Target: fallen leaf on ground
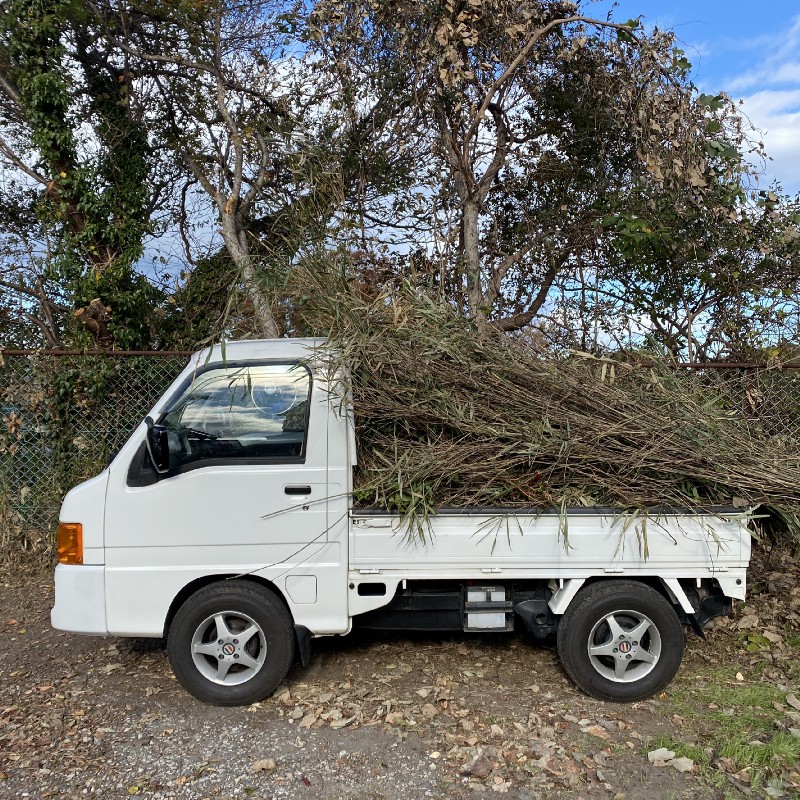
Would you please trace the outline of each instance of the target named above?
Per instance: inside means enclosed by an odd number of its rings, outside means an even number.
[[[587,733],[602,739],[607,740],[611,738],[607,730],[598,725],[592,725],[587,727],[581,728],[582,733]]]
[[[339,729],[345,727],[356,720],[358,715],[354,715],[346,719],[341,719],[335,720],[330,723],[330,727],[334,729]]]
[[[648,752],[648,760],[652,763],[659,761],[665,763],[675,758],[675,752],[662,747]]]
[[[473,777],[480,778],[486,777],[492,769],[492,764],[487,758],[478,758],[475,762],[464,770],[464,774],[472,775]]]

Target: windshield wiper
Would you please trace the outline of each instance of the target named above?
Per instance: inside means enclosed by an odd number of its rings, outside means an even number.
[[[189,434],[200,440],[215,440],[220,439],[218,435],[208,433],[208,432],[193,428],[183,427],[180,432],[183,434]]]

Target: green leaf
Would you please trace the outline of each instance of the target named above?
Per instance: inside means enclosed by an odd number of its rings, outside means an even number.
[[[706,107],[714,111],[720,110],[724,104],[724,97],[720,94],[714,95],[702,94],[698,96],[697,101],[699,105]]]

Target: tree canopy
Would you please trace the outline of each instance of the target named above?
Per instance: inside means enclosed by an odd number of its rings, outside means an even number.
[[[294,310],[296,267],[311,254],[336,253],[331,263],[370,296],[409,284],[463,313],[480,326],[531,337],[547,348],[598,351],[655,344],[681,358],[742,357],[797,339],[798,206],[777,187],[758,186],[758,165],[764,148],[731,97],[699,93],[691,81],[691,66],[674,35],[631,19],[591,18],[592,5],[558,0],[321,0],[304,3],[258,0],[144,0],[7,0],[0,4],[0,151],[4,188],[0,211],[0,344],[134,348],[190,347],[218,335],[293,335],[314,324]],[[169,281],[162,281],[148,258],[167,240],[183,254],[168,264]]]

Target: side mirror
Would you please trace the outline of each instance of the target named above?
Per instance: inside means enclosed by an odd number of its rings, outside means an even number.
[[[148,427],[146,439],[147,448],[150,458],[155,470],[159,474],[166,474],[169,470],[169,457],[168,434],[166,427],[153,424]]]

